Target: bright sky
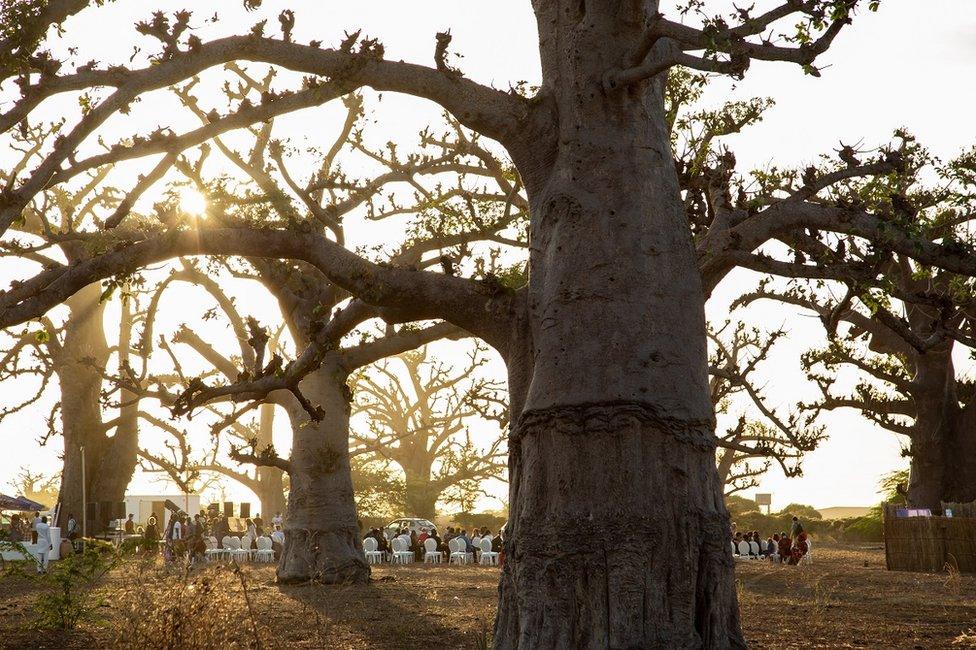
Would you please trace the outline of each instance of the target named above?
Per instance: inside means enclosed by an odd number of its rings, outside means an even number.
[[[886,142],[894,129],[904,125],[937,154],[947,157],[976,142],[976,124],[970,114],[976,102],[976,86],[969,82],[976,72],[976,5],[968,0],[930,0],[924,4],[911,0],[885,0],[879,13],[861,15],[820,62],[830,64],[819,80],[805,76],[797,68],[782,64],[755,64],[744,82],[717,81],[708,92],[706,104],[761,95],[777,100],[763,123],[731,141],[742,170],[774,162],[780,166],[799,165],[838,147],[838,141],[874,146]],[[268,2],[257,12],[244,15],[235,1],[218,27],[221,34],[245,31],[256,21],[268,18],[268,33],[277,33],[277,14],[285,6],[296,10],[295,40],[337,43],[345,32],[361,28],[384,41],[387,58],[431,63],[435,33],[451,27],[453,51],[464,55],[456,64],[471,78],[504,88],[518,81],[538,82],[537,37],[528,0],[500,0],[490,5],[443,0],[422,3],[364,2]],[[900,442],[891,434],[877,429],[850,411],[825,417],[831,438],[804,460],[804,477],[786,480],[773,468],[758,491],[773,493],[773,508],[797,501],[820,507],[874,504],[878,477],[907,463],[899,455]],[[156,8],[178,9],[190,3],[121,1],[70,20],[60,49],[79,45],[81,61],[126,62],[135,44],[156,49],[130,27]],[[781,408],[815,395],[798,368],[798,354],[823,340],[819,323],[772,305],[756,305],[740,316],[767,329],[786,327],[791,333],[766,366],[767,399]],[[0,490],[22,465],[50,472],[58,468],[59,440],[41,448],[35,443],[56,393],[50,390],[38,407],[0,422],[0,436],[9,452],[0,457]],[[415,142],[417,130],[438,117],[438,109],[416,99],[368,94],[367,105],[376,119],[366,133],[372,142]],[[110,122],[104,131],[109,135],[148,130],[163,122],[178,130],[196,126],[165,94],[155,94],[135,107],[131,117]],[[340,110],[327,106],[280,120],[280,133],[295,142],[326,147],[338,126]],[[191,314],[198,314],[209,306],[199,290],[180,288],[168,295],[160,331],[172,331]],[[742,272],[727,279],[707,306],[710,319],[724,320],[730,298],[754,286],[756,278]],[[230,288],[249,312],[273,321],[274,302],[262,292],[238,282]],[[353,245],[377,242],[378,229],[363,227],[354,232]],[[275,421],[279,450],[287,449],[288,426],[282,413]],[[161,487],[140,474],[130,492],[159,492]],[[72,107],[73,98],[48,106],[50,120]],[[447,358],[464,353],[461,345],[447,343],[439,349]],[[207,24],[197,32],[205,39],[215,29]],[[218,102],[216,93],[200,90],[200,97]],[[120,179],[130,178],[141,170],[128,170]],[[220,331],[200,330],[216,339]],[[108,318],[119,322],[113,307]]]

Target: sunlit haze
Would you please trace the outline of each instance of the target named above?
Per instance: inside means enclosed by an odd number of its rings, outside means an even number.
[[[762,123],[728,140],[741,168],[801,166],[850,142],[868,150],[888,143],[895,128],[905,127],[937,155],[947,158],[976,143],[974,62],[976,54],[976,3],[965,0],[886,0],[877,14],[862,14],[825,55],[820,79],[804,75],[795,65],[754,63],[744,81],[717,80],[706,90],[705,105],[716,105],[729,98],[771,97],[776,102]],[[451,28],[452,50],[464,56],[451,62],[473,79],[500,87],[539,80],[538,40],[528,1],[501,0],[490,5],[443,0],[420,3],[366,2],[287,2],[296,14],[295,40],[338,43],[345,31],[360,30],[383,41],[387,58],[431,64],[436,32]],[[785,478],[775,465],[753,492],[772,492],[774,510],[794,501],[819,507],[872,505],[878,501],[877,482],[883,474],[907,466],[898,437],[878,428],[851,410],[823,416],[830,438],[803,460],[803,477]],[[819,320],[779,305],[757,304],[728,314],[730,301],[756,284],[760,276],[740,270],[726,279],[706,305],[711,323],[737,318],[767,330],[786,328],[788,335],[760,370],[769,403],[784,411],[818,395],[797,364],[801,353],[825,341]],[[136,47],[147,43],[131,26],[154,11],[187,7],[185,2],[117,2],[68,20],[58,50],[81,47],[76,59],[126,63]],[[48,473],[59,472],[60,438],[40,444],[59,390],[53,381],[34,405],[1,420],[0,431],[6,453],[0,455],[0,492],[21,466]],[[441,110],[419,99],[369,91],[363,94],[369,122],[363,138],[378,149],[391,140],[408,152],[427,123],[442,126]],[[202,318],[213,302],[203,289],[175,281],[160,298],[154,337],[170,336],[184,324],[230,356],[236,341],[223,323]],[[317,149],[329,147],[344,119],[340,102],[276,119],[275,135],[297,150],[293,173],[303,179],[310,176]],[[128,115],[112,118],[100,132],[107,140],[165,125],[179,133],[200,124],[168,91],[149,93]],[[281,324],[280,308],[258,284],[225,275],[220,278],[242,312],[275,329]],[[346,223],[349,248],[393,247],[403,238],[404,222],[372,223],[362,214]],[[223,33],[246,32],[253,23],[267,18],[271,25],[286,3],[268,0],[254,13],[229,12],[219,28]],[[226,107],[217,70],[203,75],[194,91],[202,105]],[[180,209],[199,218],[207,217],[208,201],[198,190],[184,185],[176,190]],[[129,493],[161,493],[174,491],[158,474],[137,470]],[[472,344],[463,342],[440,342],[431,347],[436,354],[461,366]],[[152,167],[154,160],[142,160],[111,175],[109,181],[127,185]],[[207,444],[209,414],[172,423]],[[37,271],[34,263],[0,263],[0,285]],[[77,98],[65,96],[44,105],[50,120],[77,109]],[[290,447],[290,428],[283,412],[275,419],[275,445],[281,454]],[[505,486],[495,481],[480,504],[485,508],[498,508],[506,497]],[[207,162],[209,175],[234,174],[229,161],[214,153]],[[146,427],[142,444],[164,451],[167,433]],[[120,319],[119,300],[111,300],[106,311],[107,331],[115,332]],[[203,372],[207,364],[185,351],[180,357],[186,373]],[[253,501],[249,492],[225,480],[225,497]],[[503,363],[495,355],[482,372],[504,379]],[[156,265],[145,277],[159,280],[180,264]],[[142,198],[137,207],[148,214],[163,188]],[[8,108],[16,87],[9,83],[0,95],[0,108]],[[25,396],[37,388],[26,381],[4,399]],[[470,424],[477,438],[495,425],[476,419]],[[349,158],[349,171],[370,170],[368,161]],[[200,32],[205,38],[211,27],[202,23],[207,11],[198,10]],[[247,140],[230,135],[223,138],[231,147]],[[294,356],[294,344],[284,336],[283,347]],[[166,409],[151,405],[158,417],[168,418]],[[84,145],[93,152],[101,145],[92,140]],[[64,319],[63,306],[52,313],[53,318]],[[853,375],[841,374],[839,381],[853,383]]]

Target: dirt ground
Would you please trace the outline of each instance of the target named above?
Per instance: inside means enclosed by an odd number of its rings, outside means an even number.
[[[154,593],[156,584],[177,584],[186,611],[196,611],[189,595],[205,586],[227,596],[223,608],[239,616],[222,621],[235,641],[228,646],[247,647],[256,633],[267,647],[310,648],[481,648],[486,643],[495,611],[497,569],[486,567],[423,566],[374,567],[374,583],[364,587],[276,586],[272,566],[249,565],[241,577],[224,568],[209,569],[187,590],[178,571],[157,566],[151,578],[145,569],[126,565],[112,574],[100,593],[106,598],[99,609],[105,620],[101,625],[86,623],[69,635],[28,630],[37,589],[30,581],[19,578],[0,579],[0,648],[66,648],[135,647],[171,647],[154,631],[158,643],[135,639],[136,632],[130,632],[133,598],[138,598],[139,616],[173,607],[174,591]],[[812,564],[798,567],[776,566],[760,562],[736,563],[743,627],[751,648],[945,648],[976,647],[976,577],[887,572],[882,549],[819,548]],[[240,578],[246,580],[248,600],[244,599]]]

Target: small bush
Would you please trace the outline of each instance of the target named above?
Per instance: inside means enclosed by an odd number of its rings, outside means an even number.
[[[88,541],[83,552],[66,557],[49,565],[48,573],[36,576],[43,588],[35,603],[35,615],[31,625],[35,628],[69,630],[74,628],[81,622],[100,623],[101,619],[98,612],[105,602],[97,593],[95,588],[105,575],[120,562],[122,556],[110,544]]]

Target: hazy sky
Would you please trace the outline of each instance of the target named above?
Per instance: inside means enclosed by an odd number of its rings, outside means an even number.
[[[819,80],[804,75],[796,66],[755,63],[744,82],[716,81],[707,93],[707,103],[763,95],[776,100],[763,123],[730,141],[742,169],[774,163],[783,166],[800,165],[836,148],[840,141],[871,147],[887,142],[895,128],[905,126],[936,153],[947,158],[976,142],[976,122],[971,118],[976,95],[976,4],[968,0],[885,0],[878,14],[863,13],[819,62],[828,66]],[[236,1],[219,26],[220,33],[245,30],[258,20],[268,18],[269,32],[277,32],[277,14],[284,6],[296,9],[295,40],[337,43],[345,31],[359,29],[384,41],[387,58],[431,63],[435,33],[450,27],[453,37],[452,50],[464,56],[454,63],[470,77],[503,88],[514,82],[539,80],[535,27],[528,0],[499,0],[490,5],[449,1],[402,3],[368,0],[361,2],[265,2],[259,11],[243,16]],[[758,491],[772,492],[774,509],[793,501],[817,506],[866,505],[877,501],[876,482],[883,473],[907,465],[899,455],[900,441],[893,435],[877,429],[851,411],[827,416],[830,439],[804,461],[804,477],[786,480],[773,468]],[[200,3],[121,1],[68,21],[65,39],[58,47],[81,46],[80,61],[127,62],[134,44],[156,49],[130,27],[159,7],[175,9]],[[766,396],[781,408],[816,395],[798,368],[798,354],[823,340],[820,323],[779,307],[764,305],[735,316],[769,329],[784,327],[791,333],[766,368]],[[51,472],[57,468],[58,440],[41,449],[35,442],[55,393],[51,392],[38,408],[0,422],[0,433],[8,453],[0,455],[0,489],[21,464]],[[367,132],[372,142],[415,142],[417,130],[438,116],[437,108],[412,98],[366,96],[376,119]],[[166,123],[183,130],[196,124],[166,96],[158,92],[134,108],[132,117],[111,121],[104,131],[110,136]],[[297,141],[324,146],[337,128],[340,112],[335,106],[312,110],[281,120],[281,133]],[[707,307],[713,321],[724,320],[730,298],[755,285],[756,276],[739,272],[725,281]],[[188,288],[174,292],[164,328],[175,329],[188,310],[205,304],[202,295]],[[266,316],[275,312],[270,297],[236,284],[233,289],[252,313]],[[376,242],[377,229],[357,229],[355,244]],[[131,491],[156,491],[160,488],[139,476]],[[74,103],[74,98],[48,106],[51,119]],[[282,448],[288,443],[284,416],[277,418]],[[444,355],[459,354],[459,345],[446,345]],[[199,32],[204,38],[215,29],[204,25]],[[201,98],[216,98],[201,90]]]

